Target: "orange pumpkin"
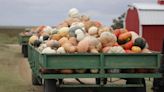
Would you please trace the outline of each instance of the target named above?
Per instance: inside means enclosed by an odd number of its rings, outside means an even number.
[[[53,34],[51,37],[52,40],[57,40],[57,41],[61,39],[63,37],[59,34]]]
[[[120,34],[118,38],[118,40],[122,41],[127,40],[127,39],[132,37],[131,33],[130,32],[127,32]]]
[[[77,39],[75,37],[71,37],[70,36],[69,41],[72,45],[77,46]]]
[[[52,47],[52,46],[55,41],[56,40],[47,40],[46,43],[47,47]]]
[[[106,48],[105,46],[102,50],[103,53],[107,53],[110,49],[112,47],[108,46]]]
[[[77,46],[77,51],[80,53],[84,53],[88,51],[89,49],[89,44],[88,40],[83,39],[85,40],[80,41]]]
[[[64,69],[60,70],[60,73],[65,74],[69,74],[73,73],[73,70],[69,69]]]
[[[76,46],[71,46],[69,50],[69,53],[73,53],[76,52],[77,49]]]
[[[84,22],[84,23],[86,31],[88,31],[90,27],[94,26],[94,22],[92,21],[88,21]]]
[[[67,42],[68,42],[68,38],[64,37],[62,37],[59,41],[60,44],[62,45]]]
[[[131,49],[133,45],[133,41],[132,40],[128,42],[121,46],[126,50],[129,49]]]
[[[67,51],[65,52],[69,52],[72,46],[72,44],[68,42],[65,43],[61,46],[65,48],[64,49]]]

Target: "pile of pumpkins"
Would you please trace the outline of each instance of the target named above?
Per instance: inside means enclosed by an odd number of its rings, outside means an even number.
[[[29,30],[24,31],[19,34],[21,36],[33,36],[31,35],[36,34],[36,28],[38,27],[33,27]]]
[[[138,34],[132,31],[129,31],[125,29],[118,29],[114,30],[110,27],[104,26],[101,22],[92,20],[87,16],[85,15],[81,15],[77,9],[73,8],[74,9],[70,9],[68,13],[69,17],[62,22],[56,26],[52,27],[48,26],[40,26],[34,30],[31,31],[33,31],[33,35],[29,38],[29,44],[30,44],[37,48],[41,53],[50,54],[55,54],[74,53],[151,53],[149,49],[148,50],[148,45],[145,39],[141,37],[138,36]],[[69,71],[70,74],[73,71]]]

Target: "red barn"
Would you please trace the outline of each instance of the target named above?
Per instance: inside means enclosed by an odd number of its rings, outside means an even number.
[[[140,4],[134,3],[136,4],[129,5],[129,9],[127,11],[125,21],[125,28],[129,29],[128,30],[137,32],[138,34],[146,39],[149,45],[149,49],[156,51],[161,51],[162,47],[162,42],[164,38],[164,5],[161,4],[163,3],[155,4]]]

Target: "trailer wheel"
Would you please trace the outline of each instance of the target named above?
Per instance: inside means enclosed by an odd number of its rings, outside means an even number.
[[[125,79],[127,80],[126,84],[143,84],[143,87],[141,87],[129,88],[128,92],[146,92],[146,86],[145,79],[143,78],[129,78]]]
[[[99,85],[101,81],[101,78],[96,78],[96,84]],[[107,84],[107,78],[103,78],[103,80],[102,78],[103,84]]]
[[[57,92],[56,87],[56,82],[58,82],[54,79],[45,79],[44,82],[44,92]]]
[[[32,75],[32,84],[35,85],[42,85],[42,78],[38,77],[33,74]]]
[[[23,51],[24,57],[28,57],[28,46],[26,45],[22,45],[23,47]]]
[[[104,78],[103,80],[103,84],[107,84],[107,78]]]
[[[101,80],[99,79],[101,78],[96,78],[96,84],[99,85]]]
[[[22,46],[21,51],[21,52],[24,56],[24,46],[22,44],[21,48]]]

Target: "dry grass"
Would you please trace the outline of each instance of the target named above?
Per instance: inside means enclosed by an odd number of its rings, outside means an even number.
[[[13,44],[18,43],[18,34],[23,31],[25,30],[23,29],[0,29],[0,44]]]

